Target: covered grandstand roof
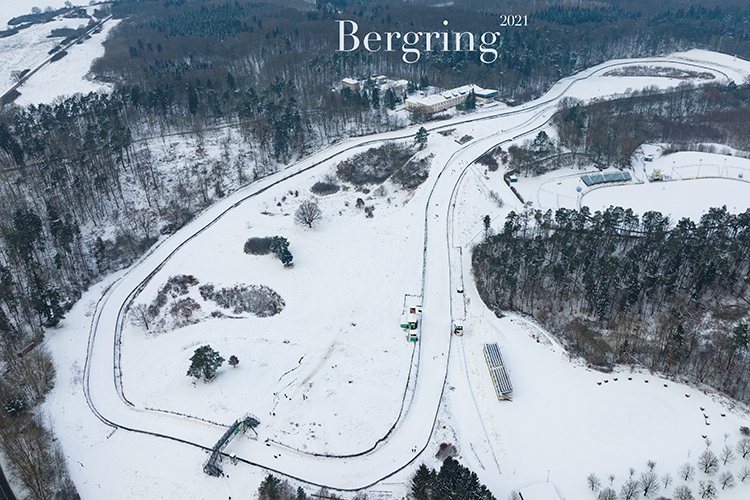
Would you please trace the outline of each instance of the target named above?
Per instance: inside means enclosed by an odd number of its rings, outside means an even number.
[[[618,182],[628,182],[632,179],[629,172],[623,172],[618,171],[614,172],[604,172],[587,174],[581,175],[581,180],[588,186],[605,183]]]
[[[512,386],[497,343],[484,344],[484,352],[485,356],[498,399],[512,400],[513,394]]]

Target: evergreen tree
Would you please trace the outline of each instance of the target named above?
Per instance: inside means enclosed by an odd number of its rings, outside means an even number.
[[[384,98],[384,103],[387,108],[393,110],[395,109],[397,102],[397,97],[394,91],[390,88],[388,88],[385,93]]]
[[[375,85],[372,89],[371,94],[371,104],[373,109],[378,109],[380,106],[379,88]]]
[[[288,248],[289,247],[289,243],[287,239],[283,237],[279,236],[273,236],[270,247],[270,251],[277,255],[277,256],[285,266],[289,266],[294,258]]]
[[[411,480],[411,494],[415,500],[428,500],[430,497],[430,488],[433,481],[434,470],[430,469],[423,463],[417,470]]]
[[[420,150],[424,149],[427,145],[429,132],[423,127],[420,128],[415,136],[415,145],[417,145]]]
[[[474,90],[471,90],[464,104],[463,108],[467,110],[472,110],[476,109],[476,96]]]
[[[191,115],[195,115],[198,110],[198,96],[196,91],[194,87],[190,86],[188,90],[188,105],[189,111]]]
[[[49,286],[39,275],[35,266],[32,270],[30,298],[33,309],[39,316],[41,325],[47,328],[52,328],[58,325],[64,317],[64,312],[60,302],[59,292],[54,288]]]
[[[187,372],[187,375],[197,378],[203,377],[207,382],[214,378],[218,369],[224,363],[224,358],[220,356],[218,352],[213,350],[209,344],[196,349],[193,356],[190,359],[191,365]]]

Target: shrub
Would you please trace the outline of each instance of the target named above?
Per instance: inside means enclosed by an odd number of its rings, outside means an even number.
[[[392,173],[403,166],[413,154],[412,149],[406,146],[393,143],[387,143],[378,148],[373,148],[353,156],[350,160],[342,162],[337,166],[337,176],[342,180],[356,185],[371,184],[380,184],[390,177]]]
[[[248,312],[260,317],[269,317],[274,315],[280,313],[285,305],[283,298],[274,291],[268,287],[263,285],[258,286],[254,285],[247,286],[243,285],[237,285],[231,288],[223,288],[215,293],[213,299],[218,305],[226,309],[232,309],[235,314],[244,312]]]
[[[161,308],[165,306],[169,297],[175,298],[187,294],[190,287],[197,285],[199,282],[193,275],[176,275],[170,277],[165,284],[159,290],[156,296],[152,302],[148,307],[147,314],[151,318],[155,318],[159,315]]]
[[[193,299],[188,297],[176,301],[170,308],[169,311],[172,316],[181,323],[189,323],[194,312],[201,309],[200,305]]]
[[[493,172],[498,170],[499,165],[497,161],[492,154],[492,152],[488,152],[476,160],[477,163],[488,167],[488,170]]]
[[[455,457],[457,454],[457,450],[453,444],[445,443],[441,443],[438,451],[435,456],[439,460],[443,460],[448,457]]]
[[[244,248],[244,253],[254,255],[265,255],[271,253],[271,244],[274,238],[270,237],[253,237],[248,239],[245,243]]]
[[[199,292],[201,296],[204,300],[213,300],[215,294],[214,289],[214,285],[209,283],[210,284],[203,285],[199,288]]]
[[[418,160],[412,159],[400,168],[395,171],[392,176],[393,181],[406,189],[412,189],[417,187],[423,183],[428,177],[432,155]]]
[[[311,191],[315,194],[323,196],[333,194],[339,191],[340,187],[336,183],[321,182],[317,182],[311,187]]]

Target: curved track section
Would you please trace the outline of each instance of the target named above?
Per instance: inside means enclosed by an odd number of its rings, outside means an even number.
[[[433,433],[443,395],[451,346],[451,293],[449,220],[452,215],[450,208],[465,171],[474,160],[499,144],[518,139],[543,127],[552,116],[558,103],[575,84],[611,68],[636,64],[665,62],[706,69],[729,76],[715,67],[669,58],[651,58],[607,63],[561,81],[543,98],[515,109],[484,112],[469,118],[449,120],[428,130],[437,130],[467,123],[498,119],[521,114],[529,116],[513,129],[488,134],[466,145],[454,153],[434,180],[425,210],[425,228],[423,262],[423,324],[414,379],[414,394],[387,435],[378,440],[372,449],[350,457],[317,457],[295,452],[271,443],[243,440],[232,445],[238,460],[312,484],[339,490],[358,490],[375,484],[403,469],[417,459],[427,446]],[[416,131],[412,128],[408,131],[385,133],[369,138],[352,139],[303,160],[288,169],[240,190],[204,212],[190,224],[155,248],[108,288],[98,302],[91,326],[84,373],[84,391],[89,408],[105,425],[176,441],[207,450],[211,448],[221,428],[196,418],[154,412],[137,406],[127,400],[120,383],[119,334],[129,302],[177,251],[243,201],[355,148],[412,137]]]

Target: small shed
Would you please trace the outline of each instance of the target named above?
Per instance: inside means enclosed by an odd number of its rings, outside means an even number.
[[[490,103],[494,101],[498,91],[490,89],[484,89],[477,87],[474,90],[477,102],[484,103]]]

